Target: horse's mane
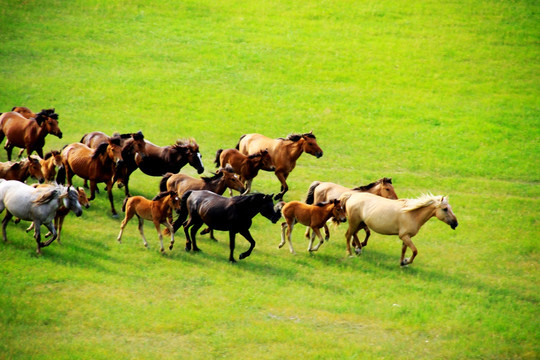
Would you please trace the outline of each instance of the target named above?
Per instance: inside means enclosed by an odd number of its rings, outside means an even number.
[[[42,194],[32,202],[37,205],[42,205],[48,203],[58,197],[60,192],[56,189],[53,189],[53,190],[46,192]]]
[[[193,138],[189,138],[191,139],[187,139],[177,140],[176,143],[171,146],[173,148],[179,150],[185,150],[188,148],[194,149],[198,148],[198,145]]]
[[[156,201],[161,199],[169,195],[172,195],[177,193],[174,191],[165,191],[156,195],[152,200],[152,201]]]
[[[42,109],[42,111],[37,114],[35,120],[36,120],[38,124],[40,124],[48,117],[54,119],[58,121],[59,116],[55,113],[55,109],[54,108],[52,109]]]
[[[312,138],[314,139],[316,138],[314,134],[311,133],[297,134],[292,133],[294,134],[290,134],[285,138],[277,138],[280,140],[289,140],[295,142],[299,141],[300,140],[304,137]]]
[[[401,211],[408,212],[422,208],[435,204],[438,206],[442,201],[443,196],[436,196],[432,194],[424,194],[419,197],[415,199],[403,199],[404,205]]]
[[[94,151],[93,155],[92,156],[92,160],[94,160],[98,158],[101,155],[105,153],[108,146],[109,145],[108,142],[102,142],[102,143],[98,145],[98,146]]]
[[[356,187],[351,190],[366,192],[375,186],[381,183],[387,183],[392,184],[392,182],[391,178],[385,178],[387,177],[380,179],[367,185],[363,186]]]
[[[205,183],[209,183],[222,177],[223,177],[223,172],[219,171],[221,172],[218,172],[211,177],[203,176],[201,176],[201,179],[204,180]]]

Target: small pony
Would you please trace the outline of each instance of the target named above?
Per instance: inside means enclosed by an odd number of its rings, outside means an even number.
[[[62,156],[60,152],[56,150],[52,150],[44,155],[44,158],[39,160],[45,181],[50,182],[54,182],[56,175],[56,168],[62,169],[63,167]]]
[[[337,198],[329,202],[321,203],[314,205],[310,205],[297,201],[292,201],[285,204],[282,209],[282,214],[286,221],[281,224],[282,231],[281,234],[281,241],[278,248],[282,248],[285,243],[285,235],[287,237],[291,254],[296,254],[292,246],[291,237],[292,231],[294,226],[297,222],[309,227],[312,231],[308,248],[308,252],[317,251],[324,241],[322,236],[320,230],[331,217],[335,223],[346,222],[346,210]],[[316,235],[321,242],[313,249],[313,242]]]
[[[139,221],[139,231],[142,237],[145,247],[149,247],[143,231],[144,219],[149,220],[153,222],[158,234],[161,246],[161,252],[164,252],[163,238],[160,226],[162,224],[171,232],[171,243],[174,243],[174,233],[172,225],[169,221],[173,209],[178,210],[180,201],[175,191],[168,191],[162,192],[156,196],[151,201],[141,196],[135,196],[124,199],[122,209],[125,213],[125,217],[121,224],[120,232],[117,238],[118,242],[121,243],[122,234],[125,227],[131,218],[136,215]]]
[[[253,179],[257,176],[260,169],[267,169],[273,171],[274,167],[271,157],[267,149],[261,150],[255,154],[247,155],[242,154],[241,152],[235,149],[220,149],[216,152],[215,163],[217,167],[223,167],[228,164],[236,174],[240,175],[240,180],[246,185],[246,189],[242,196],[250,192]],[[232,197],[232,190],[230,194]]]
[[[35,178],[39,183],[43,183],[45,179],[40,162],[39,158],[31,156],[26,159],[24,159],[18,162],[0,162],[0,178],[7,180],[17,180],[23,182],[30,177]]]

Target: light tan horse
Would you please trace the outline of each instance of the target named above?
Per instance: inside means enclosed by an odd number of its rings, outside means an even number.
[[[51,182],[55,180],[56,172],[56,168],[63,168],[62,156],[60,152],[56,150],[52,150],[44,155],[44,158],[39,160],[45,181]]]
[[[348,188],[341,185],[330,182],[323,182],[315,181],[310,185],[306,199],[306,204],[313,204],[330,201],[339,198],[343,193],[351,191],[362,192],[366,192],[390,199],[399,199],[392,184],[392,179],[384,177],[367,185],[353,188]],[[364,227],[366,234],[364,241],[361,244],[356,234],[354,236],[353,243],[357,253],[361,253],[361,248],[366,246],[370,235],[370,230],[366,227]],[[325,234],[325,238],[327,241],[330,237],[328,226],[324,225]],[[310,239],[310,230],[308,227],[305,234],[306,238]]]
[[[281,224],[282,231],[281,236],[280,249],[285,243],[285,236],[287,238],[291,254],[295,254],[291,240],[291,236],[293,228],[296,223],[300,223],[311,228],[313,232],[308,247],[308,252],[317,251],[324,241],[319,229],[325,226],[326,222],[331,218],[337,223],[346,221],[345,210],[342,206],[340,200],[334,199],[332,201],[315,205],[310,205],[297,201],[292,201],[285,204],[282,209],[282,214],[286,221]],[[316,235],[321,242],[313,249],[313,241]]]
[[[254,154],[262,150],[267,149],[273,162],[275,175],[281,183],[281,192],[275,196],[276,201],[282,199],[284,194],[289,190],[286,181],[291,171],[295,168],[297,159],[305,152],[318,158],[323,157],[323,152],[317,143],[315,135],[311,132],[303,134],[292,134],[285,138],[272,139],[260,134],[246,134],[241,137],[236,147],[242,154],[247,155]],[[263,168],[263,170],[272,171],[267,168]]]
[[[347,254],[351,255],[350,244],[351,237],[361,228],[364,223],[372,230],[382,235],[398,235],[403,242],[401,258],[400,262],[402,266],[412,263],[418,252],[411,239],[430,218],[434,216],[446,223],[454,230],[458,225],[458,221],[452,210],[447,197],[443,196],[424,195],[416,199],[409,199],[391,200],[367,193],[359,193],[349,192],[343,194],[340,198],[346,209],[349,227],[346,234]],[[412,252],[412,258],[404,258],[408,246]]]

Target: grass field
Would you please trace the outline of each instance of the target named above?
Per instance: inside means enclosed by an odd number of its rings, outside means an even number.
[[[242,134],[256,132],[275,137],[313,130],[325,155],[319,159],[303,154],[290,176],[286,201],[302,199],[313,180],[332,181],[348,186],[364,185],[385,176],[392,177],[398,197],[416,197],[427,192],[448,196],[460,223],[455,232],[438,220],[429,221],[414,239],[420,253],[411,267],[399,267],[400,239],[374,234],[361,257],[345,256],[344,226],[332,229],[332,239],[311,256],[299,225],[292,234],[297,256],[277,247],[281,229],[258,215],[251,230],[258,244],[250,258],[229,265],[227,233],[217,233],[218,244],[199,236],[199,255],[182,251],[183,232],[177,233],[177,247],[160,255],[155,230],[145,225],[150,248],[145,250],[133,220],[125,230],[122,245],[115,242],[121,219],[113,219],[103,190],[81,218],[67,217],[61,244],[54,243],[36,257],[34,239],[23,231],[27,224],[8,225],[9,243],[0,243],[0,358],[33,359],[189,358],[296,359],[536,359],[540,356],[539,285],[540,147],[540,54],[539,3],[532,1],[309,1],[159,1],[1,1],[0,8],[0,112],[21,105],[36,110],[52,107],[59,113],[64,139],[48,136],[45,150],[58,149],[97,129],[106,133],[142,130],[148,140],[163,146],[191,136],[199,143],[208,175],[212,170],[216,149],[234,147]],[[159,180],[136,172],[131,181],[132,193],[152,197],[157,193]],[[280,185],[272,173],[263,172],[254,181],[255,190],[277,194]],[[115,203],[119,210],[124,190],[114,189]],[[236,256],[248,246],[239,238]],[[181,171],[196,176],[195,170],[187,166]],[[0,161],[7,161],[4,149],[0,150]]]

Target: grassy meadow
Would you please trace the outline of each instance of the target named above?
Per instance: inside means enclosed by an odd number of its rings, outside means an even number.
[[[207,176],[213,171],[216,149],[234,147],[242,134],[257,132],[274,138],[313,130],[325,154],[320,160],[303,153],[288,180],[290,189],[283,200],[303,200],[312,180],[330,181],[353,187],[391,176],[398,197],[411,199],[427,192],[448,196],[460,224],[456,230],[432,218],[413,239],[420,253],[410,267],[399,267],[400,239],[374,234],[361,256],[346,257],[344,236],[346,224],[331,229],[332,238],[315,253],[309,255],[302,225],[294,228],[293,241],[297,256],[278,248],[281,227],[257,215],[251,230],[257,244],[252,256],[233,265],[228,263],[228,233],[216,232],[217,244],[199,235],[200,254],[183,251],[184,232],[178,231],[174,250],[160,255],[156,232],[148,221],[145,227],[150,249],[144,248],[134,219],[127,226],[121,245],[116,240],[122,218],[113,219],[104,190],[79,219],[70,214],[63,229],[62,244],[53,243],[37,257],[35,242],[22,223],[7,226],[9,242],[0,244],[0,359],[209,359],[537,359],[540,355],[539,284],[540,140],[540,5],[533,1],[288,1],[108,1],[0,0],[0,113],[25,105],[36,111],[53,106],[59,114],[63,139],[47,136],[45,150],[59,149],[93,130],[128,132],[142,130],[147,139],[159,145],[172,144],[176,139],[194,138],[200,147]],[[133,194],[154,197],[160,179],[135,172],[129,185]],[[272,173],[261,172],[252,185],[259,192],[278,193],[280,184]],[[114,189],[115,206],[121,208],[123,189]],[[239,236],[235,257],[248,246]],[[197,177],[189,165],[181,171]],[[8,161],[2,147],[0,161]]]

